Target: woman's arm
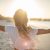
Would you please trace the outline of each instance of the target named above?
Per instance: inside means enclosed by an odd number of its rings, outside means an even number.
[[[50,29],[47,30],[43,29],[38,29],[38,31],[37,35],[41,34],[45,34],[50,33]]]

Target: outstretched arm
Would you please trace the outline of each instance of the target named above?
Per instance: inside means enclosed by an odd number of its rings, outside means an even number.
[[[38,29],[38,31],[37,35],[41,34],[45,34],[50,33],[50,29],[47,30],[43,29]]]

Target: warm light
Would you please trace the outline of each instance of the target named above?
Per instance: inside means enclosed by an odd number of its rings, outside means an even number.
[[[26,42],[25,41],[24,46],[27,46],[29,44]]]
[[[13,17],[14,14],[17,9],[22,9],[26,11],[28,15],[28,18],[40,18],[38,17],[42,18],[41,17],[43,18],[45,14],[44,15],[44,11],[40,8],[39,7],[37,3],[33,0],[14,0],[10,5],[10,7],[9,5],[5,11],[7,12],[3,13],[7,16]]]
[[[16,8],[16,11],[17,9],[22,9],[25,10],[27,13],[28,14],[28,18],[34,18],[35,17],[35,18],[44,17],[42,9],[39,9],[39,7],[38,6],[37,3],[35,3],[35,1],[32,0],[19,0],[17,1],[17,0],[14,0],[13,6],[11,7]],[[15,9],[14,10],[15,10]]]

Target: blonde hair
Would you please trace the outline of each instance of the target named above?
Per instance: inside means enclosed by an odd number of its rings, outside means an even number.
[[[24,19],[26,23],[28,22],[27,13],[24,10],[21,9],[18,9],[15,13],[15,15],[14,15],[14,21],[15,21],[15,24],[17,26],[17,24],[20,24],[20,23],[18,23],[19,20],[18,20],[18,16],[19,18],[22,16],[20,14],[24,15],[25,18]],[[19,17],[19,15],[21,16]],[[18,20],[18,21],[17,20]]]
[[[21,9],[20,9],[16,11],[14,17],[14,19],[16,27],[17,27],[17,24],[19,24],[18,21],[15,21],[18,19],[18,15],[21,15],[18,13],[23,13],[23,14],[25,18],[26,24],[28,20],[26,12]],[[19,30],[21,30],[20,35],[26,38],[27,39],[29,39],[28,32],[27,33],[27,28],[25,26],[21,26],[23,27]],[[22,33],[21,34],[21,32],[22,32]]]

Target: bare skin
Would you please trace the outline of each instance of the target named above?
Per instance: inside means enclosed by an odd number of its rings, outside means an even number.
[[[47,30],[43,29],[38,29],[38,31],[37,35],[41,34],[45,34],[50,33],[50,29]]]
[[[31,27],[27,27],[27,24],[28,20],[26,12],[20,9],[17,11],[16,12],[14,16],[14,19],[16,27],[18,28],[19,34],[21,37],[28,40],[29,39],[30,41],[29,35],[28,37],[28,32],[26,31],[33,29]],[[46,30],[42,29],[38,29],[38,31],[37,35],[41,34],[45,34],[50,33],[50,29]],[[16,47],[15,50],[17,50]]]

